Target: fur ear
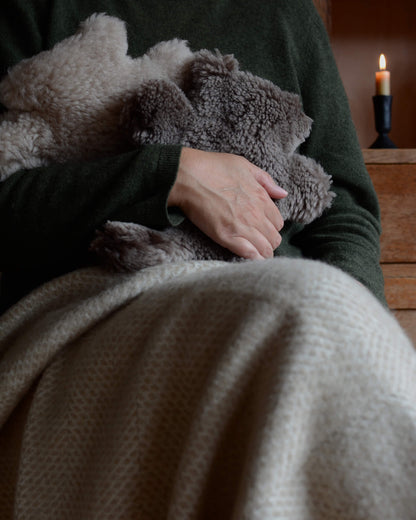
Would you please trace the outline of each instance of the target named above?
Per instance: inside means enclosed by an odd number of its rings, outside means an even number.
[[[82,40],[84,46],[88,45],[90,48],[89,52],[94,56],[98,53],[99,55],[108,54],[114,59],[126,55],[128,50],[127,32],[125,22],[116,17],[106,15],[105,13],[95,13],[81,23],[79,28],[73,37],[62,41],[65,46],[70,43],[78,48],[77,40]],[[57,48],[62,44],[59,42]]]
[[[268,127],[273,129],[273,138],[285,153],[293,153],[302,142],[309,136],[313,120],[304,113],[300,96],[296,94],[281,89],[270,81],[251,74],[247,73],[240,73],[242,78],[246,76],[246,85],[250,87],[253,92],[250,102],[254,116],[258,121],[261,116],[264,129]]]
[[[313,122],[311,118],[304,113],[300,97],[297,94],[281,91],[281,107],[285,114],[288,131],[287,143],[285,149],[290,152],[295,150],[309,136]]]
[[[144,56],[137,59],[141,77],[144,75],[150,78],[170,80],[180,85],[183,81],[184,69],[192,59],[193,55],[186,41],[178,39],[172,39],[172,40],[160,42],[149,49]]]
[[[45,88],[45,84],[51,87],[57,95],[66,94],[68,77],[72,81],[72,89],[78,80],[80,84],[84,78],[78,79],[81,74],[90,78],[94,75],[94,69],[98,63],[103,67],[109,67],[127,57],[127,35],[124,22],[117,18],[108,16],[104,14],[94,14],[80,24],[78,31],[73,35],[56,44],[52,49],[42,52],[30,58],[23,60],[12,68],[0,84],[0,100],[8,109],[27,110],[40,109],[43,102],[49,103],[50,94]],[[81,87],[85,90],[85,84]]]
[[[227,76],[231,73],[235,72],[239,70],[239,66],[238,62],[233,55],[222,55],[217,49],[214,53],[205,49],[195,53],[193,59],[184,70],[184,90],[188,91],[200,85],[206,78],[216,76]]]
[[[175,83],[161,80],[151,80],[143,84],[137,92],[124,106],[121,116],[121,126],[127,132],[128,138],[136,144],[181,144],[184,134],[194,121],[194,111],[189,101],[181,90]]]

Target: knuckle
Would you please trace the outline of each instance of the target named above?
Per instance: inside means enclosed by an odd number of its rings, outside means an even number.
[[[243,156],[239,155],[230,155],[231,159],[234,163],[234,166],[240,170],[240,173],[248,170],[248,162]]]
[[[275,249],[279,247],[282,241],[282,236],[279,234],[278,234],[274,242],[273,247]]]
[[[251,164],[245,157],[241,155],[238,155],[236,156],[241,165],[245,167],[245,168],[249,168]]]
[[[240,246],[239,256],[240,256],[247,259],[254,259],[258,256],[254,246],[248,243],[245,244]]]
[[[275,217],[276,215],[275,222],[275,226],[278,231],[280,231],[284,226],[284,220],[281,215],[280,211],[278,210],[277,206],[275,206],[276,210]]]
[[[266,204],[272,201],[269,195],[264,188],[262,188],[259,184],[256,189],[256,194],[262,204]]]
[[[244,233],[244,229],[239,219],[235,219],[235,220],[228,222],[222,226],[218,233],[222,235],[223,238],[229,241],[236,241],[241,239]]]
[[[269,235],[269,243],[273,253],[274,251],[274,250],[278,248],[282,241],[282,238],[280,234],[275,230]]]
[[[269,240],[267,236],[263,235],[259,235],[256,239],[257,248],[259,252],[263,258],[269,258],[273,256],[273,249],[271,241]]]

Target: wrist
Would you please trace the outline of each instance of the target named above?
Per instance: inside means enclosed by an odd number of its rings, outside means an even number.
[[[190,185],[192,178],[191,173],[200,152],[197,150],[190,148],[183,147],[181,151],[176,179],[172,187],[168,196],[167,203],[168,207],[176,206],[183,210],[186,205],[187,195],[190,190]]]

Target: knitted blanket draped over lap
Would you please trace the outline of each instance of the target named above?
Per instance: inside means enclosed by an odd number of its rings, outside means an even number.
[[[359,284],[337,270],[317,262],[283,259],[229,265],[222,262],[196,262],[158,266],[132,274],[111,274],[97,268],[78,271],[46,284],[24,299],[0,319],[0,519],[101,519],[332,519],[411,519],[416,511],[416,369],[414,349],[392,316]]]

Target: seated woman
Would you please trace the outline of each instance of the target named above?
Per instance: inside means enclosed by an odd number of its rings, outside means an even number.
[[[283,221],[273,200],[286,196],[266,173],[239,156],[157,144],[91,162],[57,164],[16,173],[0,184],[1,289],[0,348],[0,518],[314,518],[393,518],[410,518],[416,507],[415,421],[416,363],[412,346],[386,308],[379,259],[380,224],[377,199],[366,171],[325,30],[311,0],[262,2],[261,7],[245,0],[196,3],[185,0],[170,2],[61,1],[28,5],[20,0],[7,1],[0,24],[0,60],[2,73],[17,62],[43,50],[75,32],[81,20],[100,10],[127,21],[130,55],[138,56],[157,41],[178,37],[188,40],[193,49],[207,48],[235,54],[243,68],[301,96],[305,113],[314,120],[312,132],[299,151],[317,160],[332,177],[336,199],[323,216],[307,226]],[[130,275],[112,273],[93,265],[87,249],[95,230],[109,220],[133,222],[159,229],[182,222],[186,217],[218,243],[251,261],[238,264],[195,262],[157,266]]]

